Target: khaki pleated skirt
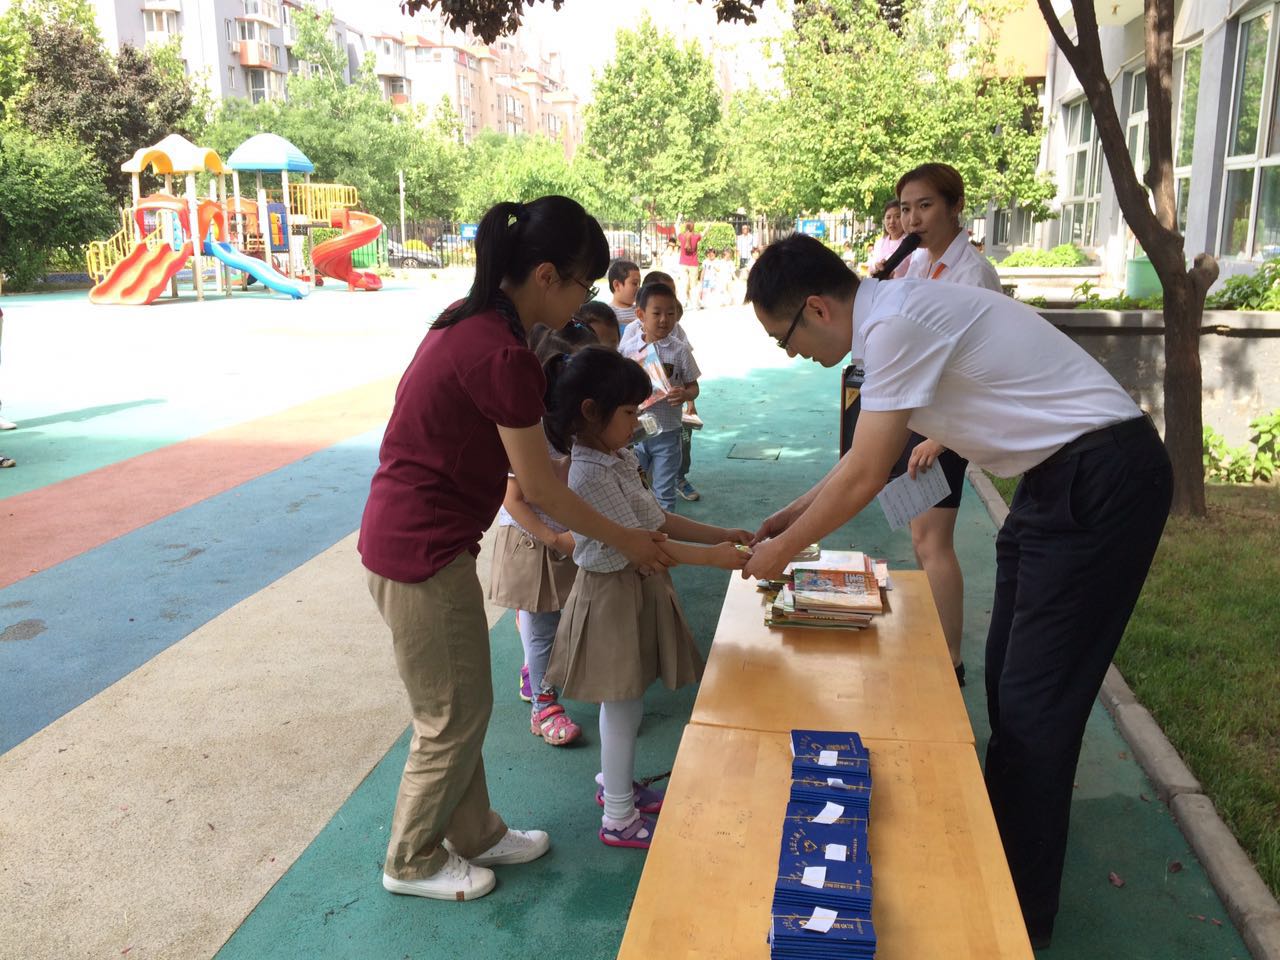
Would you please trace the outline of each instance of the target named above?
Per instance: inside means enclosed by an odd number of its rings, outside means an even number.
[[[500,606],[535,613],[546,613],[562,610],[572,590],[577,569],[571,557],[563,556],[542,544],[516,525],[499,526],[496,536],[490,579],[489,599]]]
[[[685,619],[668,572],[664,571],[643,577],[631,567],[616,573],[600,573],[579,569],[572,593],[562,613],[546,676],[568,698],[595,703],[639,698],[653,681],[659,678],[671,690],[700,680],[705,665]]]

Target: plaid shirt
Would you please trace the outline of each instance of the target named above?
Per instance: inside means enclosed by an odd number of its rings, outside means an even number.
[[[530,501],[525,501],[534,514],[538,518],[557,534],[569,529],[552,518]],[[532,533],[524,528],[510,513],[504,505],[499,510],[497,518],[500,526],[515,526],[535,540]],[[548,440],[547,447],[548,455],[554,461],[563,459],[563,455],[551,445]],[[514,473],[508,472],[508,478],[514,478]]]
[[[658,530],[667,518],[651,491],[646,488],[641,479],[638,460],[630,449],[623,449],[614,454],[608,454],[576,443],[573,447],[568,486],[580,497],[600,514],[624,527]],[[575,533],[576,546],[573,559],[580,568],[601,573],[622,571],[630,562],[617,550],[600,542]]]
[[[676,336],[674,332],[655,344],[659,358],[668,370],[668,377],[674,387],[695,383],[700,377],[700,371],[693,357],[692,350],[687,341]],[[662,432],[682,429],[682,405],[672,404],[664,400],[649,407],[647,411],[653,414]],[[623,355],[632,358],[646,347],[642,326],[638,323],[629,326],[619,345],[619,352]]]

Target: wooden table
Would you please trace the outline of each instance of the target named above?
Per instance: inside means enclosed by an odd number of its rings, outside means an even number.
[[[748,960],[768,958],[767,935],[791,761],[787,735],[691,724],[685,730],[668,791],[619,954],[620,960]],[[873,921],[878,939],[877,960],[984,960],[1031,960],[1032,954],[973,747],[965,744],[865,739],[872,756],[873,791],[869,841],[874,876]]]
[[[864,631],[766,627],[763,622],[764,600],[752,580],[732,577],[690,721],[715,726],[786,733],[793,729],[853,730],[870,739],[951,742],[974,745],[974,737],[947,650],[925,574],[894,571],[888,611]]]

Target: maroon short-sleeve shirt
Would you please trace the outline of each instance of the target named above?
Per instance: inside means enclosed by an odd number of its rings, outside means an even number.
[[[509,464],[497,427],[525,428],[539,423],[543,415],[544,377],[538,361],[502,313],[493,308],[447,327],[428,331],[399,384],[362,520],[358,548],[367,569],[400,582],[421,582],[431,577],[465,550],[477,556],[481,537],[493,520],[503,500]]]

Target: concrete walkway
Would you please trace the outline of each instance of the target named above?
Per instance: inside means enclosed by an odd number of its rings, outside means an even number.
[[[614,955],[644,856],[599,845],[591,781],[597,763],[594,707],[575,707],[587,743],[558,751],[531,737],[514,687],[520,652],[509,615],[492,614],[496,705],[485,752],[494,802],[512,823],[550,829],[555,847],[543,862],[502,871],[496,894],[464,907],[388,896],[377,883],[408,718],[383,627],[364,590],[353,540],[394,384],[434,312],[461,290],[458,277],[360,295],[329,289],[298,303],[260,296],[142,308],[90,307],[81,294],[3,299],[6,324],[0,395],[20,430],[0,436],[0,447],[20,465],[0,473],[0,508],[8,547],[0,553],[0,917],[0,955],[47,957],[435,958]],[[1091,720],[1082,759],[1062,912],[1050,958],[1247,958],[1247,953],[1197,860],[1101,707]],[[680,508],[697,519],[750,526],[828,469],[833,458],[836,373],[785,358],[739,309],[691,314],[685,323],[705,373],[692,477],[706,499]],[[994,525],[971,490],[963,502],[956,539],[967,578],[966,698],[982,748],[986,735],[980,658],[991,593]],[[668,771],[694,692],[650,691],[639,754],[642,773]],[[700,643],[713,633],[727,574],[681,567],[675,578]],[[914,566],[908,538],[871,509],[829,542],[870,550],[900,567]],[[780,450],[777,459],[729,459],[733,445]]]

